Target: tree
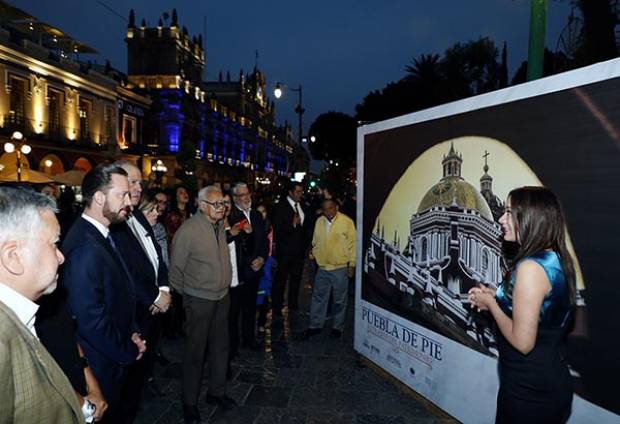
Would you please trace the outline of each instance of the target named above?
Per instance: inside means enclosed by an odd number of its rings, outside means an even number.
[[[544,77],[567,71],[569,68],[568,59],[564,53],[560,52],[554,53],[548,49],[545,49],[544,53],[543,76]],[[516,85],[527,81],[527,61],[523,61],[515,73],[511,81],[511,85]]]
[[[487,38],[478,39],[464,44],[458,43],[447,49],[442,59],[438,54],[423,54],[413,59],[405,69],[407,75],[398,81],[389,83],[381,90],[371,91],[356,107],[356,119],[363,122],[368,121],[372,122],[386,119],[489,91],[499,88],[502,71],[501,65],[497,61],[498,51],[493,42]]]
[[[579,61],[578,65],[583,66],[601,61],[607,60],[618,56],[618,50],[616,42],[615,28],[618,23],[618,12],[614,10],[617,2],[614,0],[576,0],[576,4],[580,9],[583,16],[583,43],[582,48],[578,53]]]
[[[414,110],[418,110],[433,106],[443,102],[445,95],[443,83],[445,79],[444,76],[440,56],[437,54],[423,54],[411,60],[411,65],[406,66],[405,70],[408,74],[405,78],[412,86],[413,95],[410,100]]]
[[[558,49],[568,58],[567,69],[572,69],[611,59],[618,56],[618,41],[616,35],[616,27],[619,23],[620,5],[620,0],[570,0],[573,10],[568,18],[568,22],[562,31],[558,43]]]
[[[356,152],[357,125],[355,119],[349,115],[339,112],[332,111],[319,115],[309,128],[310,140],[310,150],[314,159],[325,160],[331,160],[341,162],[343,165],[355,162]]]
[[[419,57],[412,59],[411,64],[405,67],[405,71],[409,74],[408,77],[411,81],[433,85],[441,81],[442,77],[442,72],[440,62],[440,56],[437,54],[421,54]]]
[[[445,51],[443,59],[441,63],[444,75],[444,82],[447,88],[447,101],[455,100],[495,90],[499,87],[500,65],[497,60],[498,50],[493,42],[487,36],[475,41],[470,41],[464,44],[457,43]]]

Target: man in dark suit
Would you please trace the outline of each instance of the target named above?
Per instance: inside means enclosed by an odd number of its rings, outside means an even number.
[[[118,404],[127,366],[140,359],[146,350],[146,345],[140,336],[138,326],[135,321],[135,309],[136,297],[135,288],[126,264],[114,241],[109,235],[109,225],[124,221],[130,212],[130,201],[127,174],[123,169],[114,165],[102,164],[91,170],[83,179],[82,192],[85,208],[81,217],[73,224],[62,245],[66,260],[61,275],[61,284],[67,289],[69,309],[77,322],[78,340],[108,402],[109,408],[104,418],[108,422],[119,422]]]
[[[272,291],[273,311],[274,316],[281,316],[283,304],[283,297],[287,280],[289,284],[288,297],[288,309],[293,312],[298,310],[299,287],[305,254],[310,236],[311,222],[311,216],[301,203],[303,192],[303,185],[296,181],[292,181],[288,188],[287,196],[279,201],[274,210],[272,223],[274,230],[275,256],[277,263],[277,269]]]
[[[234,205],[231,210],[228,223],[233,231],[229,231],[229,242],[234,239],[239,286],[230,289],[231,301],[229,320],[231,343],[230,347],[231,357],[236,355],[239,345],[239,316],[241,316],[241,332],[242,346],[258,351],[262,347],[255,341],[256,307],[256,302],[259,280],[263,272],[262,268],[267,257],[268,249],[267,231],[266,224],[260,213],[252,209],[252,203],[251,194],[246,183],[238,182],[233,186],[232,191]]]
[[[131,423],[137,414],[142,392],[153,370],[155,355],[161,332],[161,319],[159,314],[166,312],[170,304],[170,291],[168,283],[168,270],[163,260],[159,245],[156,241],[152,228],[138,207],[142,196],[142,174],[136,165],[128,161],[118,161],[114,164],[127,171],[132,211],[131,215],[124,221],[110,226],[110,232],[127,266],[135,287],[136,299],[136,322],[149,348],[141,361],[137,361],[129,366],[121,398],[121,408],[124,422]]]

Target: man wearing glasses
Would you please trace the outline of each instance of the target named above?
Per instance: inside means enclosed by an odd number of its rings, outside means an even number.
[[[252,200],[248,185],[243,182],[238,182],[232,188],[234,204],[229,217],[229,225],[231,226],[230,237],[235,242],[236,252],[236,263],[238,272],[239,286],[231,291],[230,329],[231,345],[231,353],[234,357],[239,346],[239,317],[241,324],[241,332],[242,346],[253,350],[260,351],[262,346],[255,340],[256,308],[256,303],[259,280],[263,272],[263,266],[268,253],[268,245],[266,224],[260,213],[252,208]]]
[[[221,190],[215,186],[207,186],[198,192],[199,212],[187,220],[176,233],[173,240],[169,276],[172,287],[182,294],[186,317],[186,334],[183,364],[182,399],[185,423],[200,423],[198,401],[206,352],[208,356],[208,376],[209,386],[206,399],[207,403],[215,403],[224,410],[231,409],[236,405],[235,401],[226,395],[226,377],[229,345],[228,324],[228,314],[230,305],[229,290],[232,274],[229,250],[222,220],[224,216],[224,204]]]

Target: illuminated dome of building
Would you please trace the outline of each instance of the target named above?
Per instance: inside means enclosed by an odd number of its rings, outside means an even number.
[[[466,181],[461,176],[461,172],[462,156],[457,153],[452,145],[448,155],[444,156],[442,163],[443,167],[443,178],[429,189],[422,199],[417,211],[419,213],[429,210],[435,207],[447,207],[456,206],[463,209],[476,210],[482,216],[488,220],[493,222],[493,215],[488,204],[478,189]]]

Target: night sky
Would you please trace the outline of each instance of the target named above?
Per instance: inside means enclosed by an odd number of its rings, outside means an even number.
[[[255,50],[259,51],[258,66],[267,76],[268,92],[272,92],[275,81],[281,81],[294,86],[302,83],[305,109],[304,126],[306,130],[319,114],[332,110],[353,114],[355,105],[369,92],[403,76],[405,67],[413,58],[423,53],[441,53],[456,42],[464,42],[488,35],[500,49],[504,40],[508,43],[510,78],[527,55],[530,0],[324,0],[302,1],[267,0],[222,1],[104,0],[9,0],[9,2],[99,51],[100,55],[89,57],[103,63],[109,58],[114,67],[126,72],[126,50],[124,42],[129,8],[135,9],[137,25],[144,17],[150,26],[155,26],[162,13],[177,8],[180,26],[186,26],[191,36],[202,33],[206,16],[207,79],[216,80],[220,71],[230,70],[232,78],[238,78],[239,70],[251,71],[255,63]],[[549,1],[546,42],[550,49],[555,50],[559,35],[570,13],[569,1]],[[297,93],[289,92],[275,104],[279,123],[287,119],[296,128],[297,118],[293,110],[297,100]],[[122,18],[104,7],[101,1],[120,14]]]

